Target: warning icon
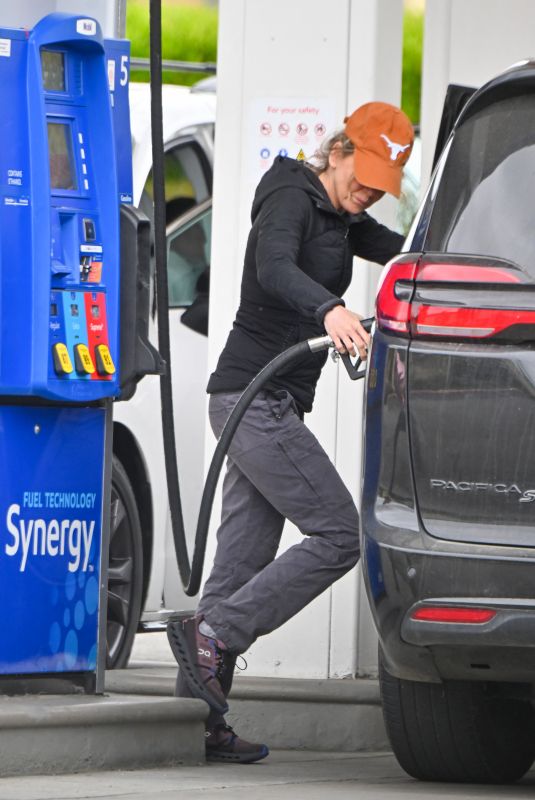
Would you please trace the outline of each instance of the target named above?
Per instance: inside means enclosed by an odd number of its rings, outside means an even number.
[[[299,161],[305,161],[306,159],[305,153],[304,152],[302,148],[301,148],[298,153],[296,157],[296,160]]]

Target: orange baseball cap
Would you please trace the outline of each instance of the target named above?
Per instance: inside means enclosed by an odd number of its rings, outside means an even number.
[[[380,102],[370,102],[358,108],[349,116],[345,118],[345,133],[355,146],[354,160],[355,176],[358,181],[365,186],[387,192],[397,197],[400,195],[403,168],[410,155],[414,139],[414,133],[412,125],[405,113],[395,106]]]

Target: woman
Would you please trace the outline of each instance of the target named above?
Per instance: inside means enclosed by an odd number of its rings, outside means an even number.
[[[223,509],[214,564],[195,617],[169,626],[169,640],[181,667],[177,693],[204,698],[211,706],[206,739],[208,760],[254,762],[268,755],[268,747],[241,740],[223,720],[237,655],[247,650],[257,637],[276,629],[355,565],[359,556],[358,515],[354,502],[321,445],[303,423],[303,415],[312,409],[315,387],[327,355],[318,352],[287,368],[271,380],[248,408],[230,447],[223,492]],[[345,119],[345,129],[324,143],[315,166],[279,157],[259,183],[252,206],[252,226],[246,249],[240,303],[234,325],[208,385],[210,422],[217,437],[243,389],[270,360],[293,344],[328,332],[338,351],[366,357],[368,335],[362,328],[359,315],[345,307],[342,296],[350,284],[354,254],[383,264],[400,251],[404,239],[368,216],[366,210],[388,192],[399,197],[403,166],[409,157],[413,140],[412,126],[403,112],[387,103],[368,103]],[[285,519],[291,520],[304,535],[303,541],[276,557]]]

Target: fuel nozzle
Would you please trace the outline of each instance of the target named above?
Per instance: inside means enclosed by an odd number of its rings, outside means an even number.
[[[353,364],[349,353],[340,354],[335,350],[333,350],[332,357],[336,362],[340,357],[351,380],[358,380],[365,376],[365,369],[359,370],[362,360],[359,356]],[[319,352],[332,347],[334,348],[334,344],[330,336],[326,335],[319,337],[307,340],[311,352]],[[361,320],[362,327],[369,333],[376,318],[372,317]]]
[[[325,335],[307,340],[311,352],[319,352],[334,346],[334,343],[329,335]],[[369,333],[375,320],[374,316],[360,321],[363,328]]]
[[[329,335],[325,335],[307,340],[311,353],[320,352],[330,347],[334,347],[334,343]]]

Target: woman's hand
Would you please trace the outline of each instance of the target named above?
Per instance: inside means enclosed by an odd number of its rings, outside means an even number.
[[[324,326],[326,331],[333,341],[335,347],[338,352],[343,354],[349,352],[352,356],[356,356],[356,349],[362,361],[367,359],[367,350],[370,337],[360,323],[362,317],[341,305],[338,305],[329,310],[325,315],[324,320]]]

